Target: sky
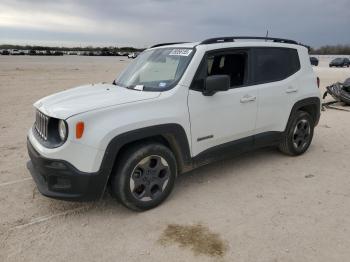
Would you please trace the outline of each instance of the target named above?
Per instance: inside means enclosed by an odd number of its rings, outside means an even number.
[[[55,0],[51,1],[39,0],[0,0],[0,44],[35,44],[57,46],[131,46],[143,48],[156,43],[184,41],[200,41],[210,37],[242,35],[264,36],[269,29],[269,36],[274,37],[289,38],[316,47],[328,44],[350,44],[350,0],[246,0],[242,1],[228,0],[116,0]]]

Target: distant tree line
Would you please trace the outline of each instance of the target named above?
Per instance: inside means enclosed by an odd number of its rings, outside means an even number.
[[[139,52],[145,50],[143,49],[139,49],[132,47],[112,47],[114,46],[106,47],[94,47],[90,46],[82,47],[53,47],[43,46],[21,45],[16,45],[2,44],[4,45],[0,45],[0,49],[11,49],[26,50],[47,51],[73,51],[94,52],[99,52],[97,51],[104,52]]]
[[[329,45],[323,46],[319,48],[311,48],[310,53],[310,54],[325,55],[350,55],[350,44],[348,45]]]

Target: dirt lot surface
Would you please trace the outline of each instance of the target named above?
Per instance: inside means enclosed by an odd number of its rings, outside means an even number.
[[[101,201],[93,203],[73,203],[49,199],[40,195],[26,168],[28,158],[26,150],[26,133],[33,123],[34,117],[32,105],[37,99],[61,90],[92,82],[112,81],[114,77],[128,62],[127,58],[115,57],[0,57],[0,261],[185,261],[328,261],[350,261],[350,112],[327,109],[322,115],[312,144],[307,153],[299,157],[290,157],[280,154],[276,149],[265,149],[209,165],[179,177],[175,189],[169,199],[160,207],[144,213],[136,213],[128,210],[117,203],[107,193]],[[320,77],[322,87],[350,76],[350,68],[327,68],[328,58],[322,58],[321,63],[315,70]]]

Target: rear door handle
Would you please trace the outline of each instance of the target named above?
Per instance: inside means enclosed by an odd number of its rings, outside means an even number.
[[[256,100],[256,96],[248,95],[244,95],[246,96],[243,96],[240,100],[241,103],[245,103],[254,101]]]
[[[288,87],[286,91],[286,93],[293,93],[298,91],[298,89],[296,89],[298,88]]]

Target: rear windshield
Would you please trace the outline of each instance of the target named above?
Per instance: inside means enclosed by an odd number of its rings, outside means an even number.
[[[121,74],[116,80],[115,83],[120,86],[133,89],[137,87],[147,91],[163,91],[172,88],[180,79],[188,65],[193,55],[194,50],[189,48],[157,48],[159,49],[147,50],[140,54]]]

